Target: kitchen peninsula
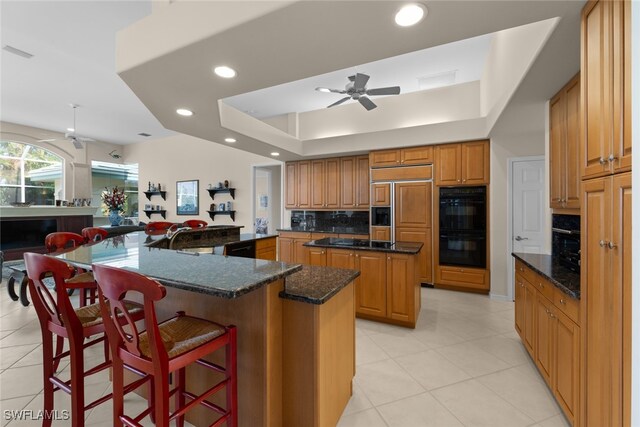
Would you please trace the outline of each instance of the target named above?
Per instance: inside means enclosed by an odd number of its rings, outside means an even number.
[[[159,319],[167,318],[178,310],[185,310],[188,314],[226,324],[235,324],[238,329],[238,382],[239,426],[335,426],[350,396],[355,363],[355,325],[353,280],[359,275],[357,271],[306,267],[296,264],[226,256],[153,247],[165,237],[136,232],[83,246],[57,256],[78,267],[89,267],[95,263],[118,267],[137,272],[157,280],[167,287],[167,297],[155,305]],[[187,386],[199,390],[214,380],[196,369],[187,373]],[[187,415],[187,420],[195,425],[210,425],[212,421],[209,411],[199,408]],[[147,237],[155,237],[148,246]]]

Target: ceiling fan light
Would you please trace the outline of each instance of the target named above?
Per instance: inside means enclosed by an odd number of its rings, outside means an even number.
[[[395,21],[397,25],[404,27],[412,26],[416,24],[422,20],[426,16],[427,12],[426,8],[423,5],[415,3],[404,5],[396,14],[395,17]]]
[[[234,138],[228,137],[224,139],[225,142],[230,143],[235,143],[236,141],[236,139]]]
[[[280,153],[278,152],[271,152],[270,155],[276,157],[280,155]]]
[[[318,87],[317,86],[316,91],[327,93],[329,93],[332,91],[328,88],[322,87]]]
[[[66,129],[68,130],[66,131],[71,132],[75,132],[75,129],[71,127],[70,127]]]
[[[226,66],[218,66],[213,69],[214,73],[220,77],[227,78],[232,78],[236,76],[237,74],[235,70],[230,67]]]

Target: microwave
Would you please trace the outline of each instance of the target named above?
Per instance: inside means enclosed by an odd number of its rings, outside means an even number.
[[[391,207],[371,207],[371,226],[391,226]]]

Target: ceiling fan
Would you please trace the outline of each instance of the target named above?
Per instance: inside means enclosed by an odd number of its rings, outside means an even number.
[[[79,106],[75,104],[69,104],[73,109],[73,129],[69,132],[65,133],[65,138],[73,143],[76,149],[82,149],[83,147],[82,142],[94,142],[95,140],[91,138],[81,136],[76,134],[76,110]],[[52,142],[57,139],[41,139],[43,140],[38,140],[38,142]]]
[[[365,108],[369,111],[377,107],[377,105],[366,96],[389,95],[398,95],[400,92],[400,87],[396,86],[380,88],[369,89],[365,88],[370,76],[360,73],[356,73],[356,74],[348,77],[349,81],[346,85],[344,90],[333,89],[321,87],[317,87],[315,91],[335,93],[346,94],[347,96],[328,106],[327,108],[333,107],[351,99],[357,100]]]

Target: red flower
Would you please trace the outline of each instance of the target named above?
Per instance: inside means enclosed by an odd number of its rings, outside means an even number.
[[[119,189],[116,185],[114,188],[110,190],[105,187],[105,191],[101,194],[102,201],[106,206],[109,211],[117,210],[118,211],[123,211],[126,200],[126,196],[123,189]]]

